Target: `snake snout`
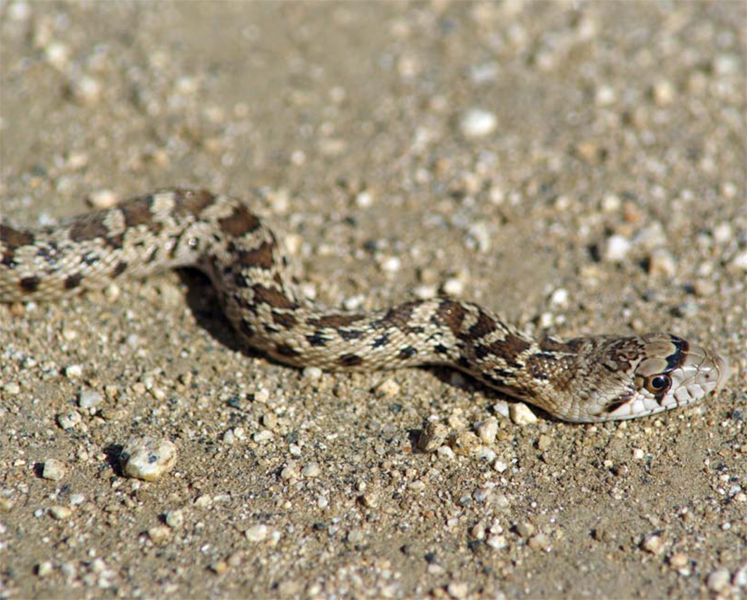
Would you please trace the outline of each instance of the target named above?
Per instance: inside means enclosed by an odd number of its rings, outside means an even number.
[[[716,392],[722,389],[729,378],[731,374],[729,362],[727,358],[715,353],[708,352],[697,346],[691,346],[688,353],[688,357],[683,365],[686,371],[690,371],[692,383],[688,385],[697,385],[702,391],[702,395],[706,395],[712,392]]]

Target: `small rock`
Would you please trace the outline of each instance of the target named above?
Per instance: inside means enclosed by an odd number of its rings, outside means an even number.
[[[451,582],[447,588],[448,593],[454,598],[461,599],[466,598],[469,592],[469,587],[467,583],[459,582]]]
[[[519,535],[524,538],[528,538],[533,535],[535,531],[535,527],[532,523],[527,521],[524,521],[516,525],[516,530]]]
[[[652,89],[652,96],[656,105],[663,106],[671,104],[676,95],[676,90],[672,83],[666,80],[659,80],[654,85]]]
[[[689,560],[686,554],[681,552],[677,552],[670,557],[669,562],[670,566],[675,569],[680,569],[688,565]]]
[[[497,119],[494,114],[482,109],[474,108],[465,112],[460,122],[460,127],[463,134],[468,138],[476,138],[485,136],[493,132],[497,126]]]
[[[147,533],[150,539],[155,543],[161,543],[167,540],[171,535],[172,529],[164,525],[160,525],[149,528]]]
[[[539,438],[537,444],[538,449],[543,452],[548,450],[552,445],[552,440],[548,435],[542,434]]]
[[[528,542],[529,547],[535,550],[549,551],[551,548],[551,544],[550,539],[547,535],[542,533],[538,533],[530,538]]]
[[[184,521],[184,516],[183,511],[179,509],[175,509],[167,512],[165,516],[165,521],[168,526],[175,529],[179,528],[183,525]]]
[[[501,473],[505,472],[508,467],[507,463],[499,459],[496,459],[493,464],[493,468],[496,472]]]
[[[422,452],[433,452],[443,445],[447,438],[449,430],[446,426],[440,423],[432,422],[428,422],[425,428],[419,436],[417,446]]]
[[[457,297],[462,295],[464,291],[464,284],[461,279],[456,277],[452,277],[447,279],[444,283],[442,287],[443,292],[448,295]]]
[[[347,537],[347,541],[354,544],[359,544],[365,539],[365,535],[363,531],[359,529],[353,529],[348,533]]]
[[[123,450],[121,456],[124,474],[130,477],[148,481],[154,481],[172,469],[176,465],[177,455],[176,446],[169,440],[159,440],[149,437],[137,437],[129,440]]]
[[[509,403],[504,400],[500,400],[493,405],[493,411],[498,415],[505,417],[510,417],[510,410]]]
[[[58,414],[57,417],[57,422],[61,428],[65,430],[69,430],[75,428],[82,420],[81,415],[74,409],[67,412]]]
[[[198,508],[207,508],[211,506],[213,502],[212,496],[207,495],[202,495],[196,498],[194,502],[194,506]]]
[[[110,208],[118,203],[118,196],[112,191],[107,189],[103,189],[91,193],[88,197],[89,204],[94,208],[101,209]]]
[[[264,540],[267,536],[268,532],[268,527],[263,524],[260,524],[252,526],[245,531],[245,535],[248,540],[252,542],[260,542]]]
[[[747,587],[747,564],[744,564],[735,572],[732,579],[732,583],[739,588],[743,588]]]
[[[305,477],[310,478],[318,477],[321,473],[321,470],[317,462],[312,462],[306,465],[302,471],[302,475]]]
[[[103,402],[104,398],[100,392],[89,389],[82,389],[79,394],[78,404],[80,408],[89,409],[94,408]]]
[[[498,430],[498,423],[496,418],[491,417],[477,425],[477,435],[483,443],[489,445],[494,443]]]
[[[81,365],[77,364],[67,366],[64,370],[65,376],[71,379],[76,379],[81,377],[83,373],[83,369]]]
[[[464,430],[465,431],[461,431],[450,440],[450,447],[458,454],[465,456],[470,455],[479,448],[479,439],[473,432]]]
[[[50,514],[54,519],[59,520],[63,520],[68,518],[72,515],[72,510],[68,507],[56,505],[50,508]]]
[[[36,568],[36,572],[38,577],[43,578],[49,576],[53,571],[53,565],[51,561],[45,561],[38,564]]]
[[[733,257],[729,263],[729,266],[740,270],[747,271],[747,251],[744,251],[737,254]]]
[[[19,384],[15,382],[11,382],[4,385],[2,389],[4,394],[9,396],[13,396],[19,394],[21,390],[21,388]]]
[[[724,591],[729,584],[730,576],[729,570],[725,568],[721,568],[714,571],[709,574],[706,583],[709,590],[718,593]]]
[[[657,276],[671,277],[675,275],[677,268],[676,262],[674,256],[667,250],[663,248],[658,248],[651,253],[648,263],[648,272],[650,275]]]
[[[66,470],[64,463],[56,459],[49,459],[43,464],[42,477],[54,481],[59,481],[64,477]]]
[[[374,393],[379,397],[393,398],[397,396],[400,391],[400,387],[398,383],[389,377],[374,388]]]
[[[507,543],[506,539],[504,535],[495,535],[488,538],[486,542],[488,546],[496,550],[503,549],[507,547]]]
[[[664,549],[664,542],[661,534],[657,533],[653,533],[648,535],[644,537],[641,546],[644,550],[650,553],[655,555],[659,555]]]
[[[627,238],[616,234],[609,237],[606,244],[603,255],[604,260],[611,262],[622,262],[627,256],[633,244]]]
[[[222,575],[228,571],[229,565],[224,561],[220,560],[210,565],[210,569],[217,575]]]
[[[538,420],[536,416],[526,404],[519,402],[515,403],[512,403],[509,408],[509,413],[512,421],[518,425],[523,425],[534,424]]]
[[[87,75],[83,75],[75,77],[71,80],[69,85],[71,94],[75,100],[83,104],[92,105],[96,104],[101,99],[102,84],[97,80]]]

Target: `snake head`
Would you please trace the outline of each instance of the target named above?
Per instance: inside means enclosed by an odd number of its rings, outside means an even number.
[[[625,384],[622,392],[612,397],[598,398],[592,404],[599,409],[588,415],[590,421],[629,419],[653,414],[670,409],[691,404],[720,389],[730,377],[729,363],[725,358],[702,348],[672,334],[653,333],[638,337],[617,339],[606,348],[609,353],[606,367],[618,369],[625,376],[620,381]]]

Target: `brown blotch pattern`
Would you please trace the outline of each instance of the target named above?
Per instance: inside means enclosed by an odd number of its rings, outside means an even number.
[[[307,320],[309,324],[315,327],[324,327],[339,328],[348,326],[364,318],[364,315],[356,314],[331,314]]]
[[[28,232],[18,230],[4,224],[0,224],[0,239],[8,248],[11,252],[19,247],[32,244],[34,241],[34,235]]]
[[[260,222],[257,216],[252,213],[244,206],[240,204],[234,208],[233,213],[229,216],[218,221],[218,225],[223,232],[230,236],[237,237],[253,232],[260,227]]]
[[[238,263],[243,267],[258,267],[267,270],[271,269],[274,264],[274,259],[273,254],[275,245],[269,242],[264,242],[258,247],[252,250],[235,250],[238,259]]]
[[[254,300],[259,303],[264,303],[274,308],[285,309],[292,309],[298,307],[297,303],[286,296],[280,291],[260,285],[255,285],[252,289],[254,293]]]
[[[462,324],[467,314],[467,310],[459,303],[448,299],[445,299],[439,306],[436,314],[441,323],[445,324],[454,335],[456,335],[460,332]]]

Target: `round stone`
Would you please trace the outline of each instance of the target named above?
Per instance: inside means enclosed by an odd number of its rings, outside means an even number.
[[[177,455],[176,446],[169,440],[159,440],[149,437],[137,437],[129,440],[123,450],[121,456],[124,472],[126,476],[147,481],[154,481],[172,469],[176,463]]]

